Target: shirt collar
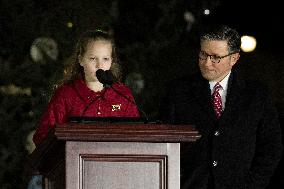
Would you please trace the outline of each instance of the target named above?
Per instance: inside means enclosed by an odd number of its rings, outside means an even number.
[[[223,87],[221,88],[225,91],[226,91],[228,87],[228,83],[229,77],[231,73],[231,71],[230,71],[223,80],[218,83]],[[212,91],[217,82],[215,81],[209,81],[211,91]]]
[[[87,102],[97,98],[101,96],[104,96],[105,91],[105,87],[102,91],[96,92],[95,92],[88,88],[84,80],[82,79],[77,79],[79,80],[75,80],[73,83],[75,87],[77,92],[81,97],[82,98]]]

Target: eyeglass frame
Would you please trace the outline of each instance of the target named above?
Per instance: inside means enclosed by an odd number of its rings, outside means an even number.
[[[212,63],[216,64],[220,63],[220,62],[222,59],[227,57],[233,54],[237,53],[238,52],[233,52],[223,56],[210,55],[203,51],[200,51],[199,54],[199,59],[201,60],[207,60],[208,56],[209,58]],[[203,59],[200,57],[200,53],[202,53],[206,55],[206,57],[207,58]],[[218,60],[216,63],[213,59],[212,61],[212,57],[216,59],[218,59]]]

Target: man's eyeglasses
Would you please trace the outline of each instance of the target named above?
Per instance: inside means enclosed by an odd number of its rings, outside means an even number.
[[[199,55],[199,59],[202,60],[207,60],[208,56],[209,57],[212,63],[218,64],[221,60],[222,59],[231,55],[237,52],[233,52],[223,56],[210,55],[203,51],[200,51]]]

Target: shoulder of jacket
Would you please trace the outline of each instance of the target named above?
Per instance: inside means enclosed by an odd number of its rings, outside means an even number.
[[[74,90],[74,84],[72,83],[67,83],[69,84],[64,84],[60,86],[57,88],[56,89],[54,93],[56,95],[60,95],[69,94],[73,92]]]
[[[120,82],[116,82],[114,83],[113,83],[112,87],[117,90],[122,91],[128,91],[126,92],[130,91],[130,88],[124,84]]]

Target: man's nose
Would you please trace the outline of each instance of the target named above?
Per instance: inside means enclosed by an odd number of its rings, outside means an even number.
[[[206,66],[211,65],[214,63],[211,61],[211,57],[210,56],[206,56],[208,57],[204,60],[204,63]]]

